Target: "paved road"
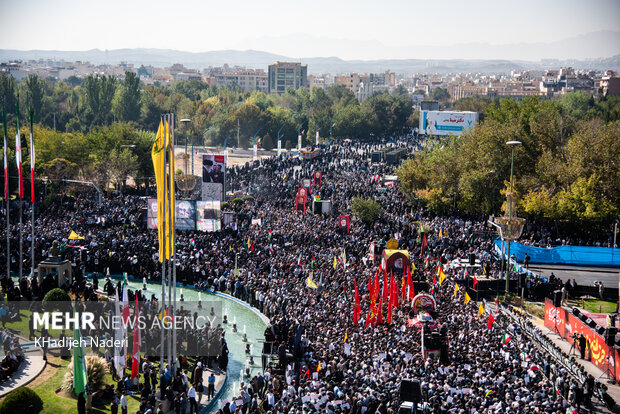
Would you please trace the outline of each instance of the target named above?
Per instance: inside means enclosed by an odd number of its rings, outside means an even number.
[[[609,287],[613,287],[618,286],[620,268],[585,267],[581,266],[553,265],[540,264],[532,264],[529,269],[543,276],[548,277],[552,272],[558,277],[564,281],[575,279],[579,285],[593,286],[593,282],[598,280],[603,282],[604,286]]]

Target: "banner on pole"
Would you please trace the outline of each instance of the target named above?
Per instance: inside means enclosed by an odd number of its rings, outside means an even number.
[[[226,177],[225,164],[225,155],[204,154],[203,157],[202,182],[202,201],[209,201],[214,200],[221,201],[225,200],[223,190]]]

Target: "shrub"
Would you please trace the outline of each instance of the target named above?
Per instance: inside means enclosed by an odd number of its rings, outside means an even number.
[[[239,198],[234,198],[236,199],[233,199],[232,203],[234,204],[232,205],[238,206],[243,204],[244,203],[243,199]]]
[[[245,195],[247,196],[242,197],[242,200],[245,202],[252,202],[256,199],[250,195]]]
[[[356,216],[361,220],[367,223],[371,223],[378,219],[381,215],[381,207],[378,202],[373,199],[367,199],[359,197],[355,197],[352,202],[351,209]]]
[[[85,356],[88,379],[93,385],[93,390],[95,391],[100,389],[104,383],[104,378],[108,368],[108,365],[105,359],[94,355]],[[63,384],[61,388],[69,391],[73,390],[73,361],[68,366],[64,377]]]
[[[56,288],[51,290],[47,293],[43,299],[43,302],[59,302],[70,301],[71,299],[67,292],[59,288]]]
[[[43,402],[39,396],[34,391],[29,388],[24,387],[20,387],[8,394],[4,399],[0,407],[0,414],[37,414],[43,410]]]
[[[230,204],[227,202],[221,202],[220,206],[220,210],[223,211],[229,208],[230,208]]]

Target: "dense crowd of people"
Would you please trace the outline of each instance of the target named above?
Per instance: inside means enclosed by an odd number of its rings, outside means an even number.
[[[465,216],[433,217],[398,191],[398,183],[388,185],[380,178],[394,173],[393,166],[369,162],[371,153],[384,148],[378,144],[352,143],[321,148],[319,157],[308,160],[272,158],[230,169],[227,178],[254,198],[240,205],[231,202],[237,225],[215,233],[177,232],[177,280],[200,289],[226,291],[260,309],[272,322],[266,334],[279,361],[243,382],[234,399],[218,410],[223,413],[398,413],[400,384],[403,379],[419,379],[424,410],[437,413],[572,413],[589,404],[595,386],[591,379],[581,384],[552,362],[495,305],[470,302],[464,295],[472,288],[472,278],[501,278],[501,264],[493,245],[494,233],[483,218]],[[156,231],[146,230],[146,194],[120,195],[106,197],[100,206],[92,196],[61,197],[37,217],[37,235],[34,242],[37,259],[48,256],[54,240],[61,241],[60,254],[72,262],[77,281],[85,274],[126,273],[135,278],[160,279]],[[391,323],[366,323],[370,316],[369,279],[381,273],[381,253],[390,239],[398,239],[399,249],[407,250],[414,266],[412,277],[418,287],[433,295],[438,306],[430,314],[446,333],[447,352],[440,361],[423,355],[420,328],[411,324],[411,300],[400,299]],[[141,413],[196,411],[196,393],[208,389],[196,371],[200,364],[213,365],[216,361],[192,360],[167,379],[165,397],[169,404],[157,406],[155,386],[142,387]],[[311,194],[332,202],[331,214],[313,214],[309,205],[306,213],[294,209],[294,198],[303,178],[312,178],[314,171],[322,172],[321,185],[312,185]],[[370,224],[359,220],[351,210],[352,200],[359,196],[376,199],[383,209],[380,218]],[[474,268],[451,268],[448,264],[456,259],[467,259],[473,253],[482,266]],[[355,325],[352,320],[356,284],[361,298],[361,320]],[[338,215],[350,215],[350,233],[339,225]],[[149,383],[150,364],[142,365],[144,384]],[[79,242],[66,240],[72,230],[85,238]],[[443,265],[446,280],[437,278],[437,267]],[[124,387],[113,400],[121,405]],[[389,145],[413,148],[413,144],[402,142]],[[376,246],[374,259],[368,254],[371,243]],[[387,316],[388,304],[383,303],[382,313]],[[532,286],[547,282],[533,279]],[[308,287],[309,276],[317,287]],[[12,248],[18,239],[12,232]],[[15,249],[10,258],[15,268]]]

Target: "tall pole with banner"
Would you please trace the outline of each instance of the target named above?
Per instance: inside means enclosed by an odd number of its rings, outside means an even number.
[[[34,111],[31,104],[30,111],[30,156],[31,178],[31,277],[34,277],[35,263],[35,195],[34,169],[35,165],[35,153],[34,144],[33,129]]]
[[[6,269],[7,273],[7,278],[10,279],[10,261],[11,263],[10,254],[10,210],[9,189],[8,166],[7,128],[6,121],[5,108],[3,102],[2,115],[3,126],[4,136],[4,197],[6,204],[6,220],[7,226],[6,231],[7,251],[6,255],[7,259]]]

